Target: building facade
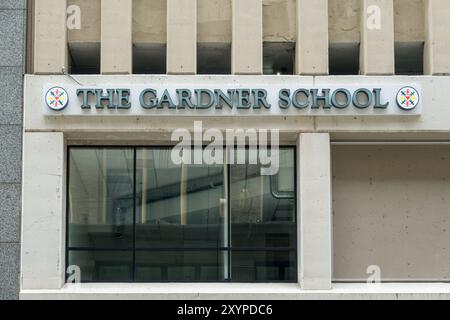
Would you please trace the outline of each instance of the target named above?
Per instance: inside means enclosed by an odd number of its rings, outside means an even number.
[[[1,137],[0,150],[0,262],[0,299],[17,299],[19,294],[20,237],[21,187],[21,165],[23,86],[23,75],[25,71],[25,44],[27,11],[26,10],[26,1],[6,1],[0,1],[0,133]]]
[[[447,105],[450,77],[450,3],[445,0],[36,0],[30,2],[28,64],[24,88],[24,103],[20,298],[136,298],[141,299],[238,298],[450,298],[450,112]],[[225,137],[226,145],[218,144],[211,154],[211,142]],[[249,142],[244,148],[234,147],[239,138]],[[194,145],[178,143],[192,137]],[[227,133],[235,134],[230,145]],[[246,161],[235,161],[241,154]]]

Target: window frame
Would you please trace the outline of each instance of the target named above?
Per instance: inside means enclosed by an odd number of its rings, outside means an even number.
[[[297,283],[299,271],[298,239],[299,235],[298,199],[297,192],[298,185],[297,176],[298,172],[297,153],[297,147],[294,145],[279,145],[278,149],[288,149],[293,150],[294,176],[294,222],[295,226],[294,235],[294,247],[288,247],[273,248],[269,247],[263,248],[241,247],[233,248],[231,241],[231,169],[232,164],[227,164],[227,174],[228,184],[226,185],[228,197],[227,196],[228,219],[228,233],[229,245],[225,247],[209,248],[153,248],[149,249],[136,247],[136,211],[137,203],[136,199],[137,153],[137,149],[172,149],[175,145],[97,145],[67,145],[66,150],[66,181],[65,238],[65,270],[68,270],[69,264],[69,252],[132,252],[132,262],[131,269],[132,279],[128,281],[119,280],[117,281],[104,281],[100,280],[84,281],[80,279],[81,283]],[[70,176],[70,151],[74,149],[127,149],[132,150],[133,154],[133,211],[133,237],[132,248],[126,249],[79,247],[69,247],[69,232],[70,228],[69,215],[70,209],[69,198]],[[293,265],[295,266],[294,276],[292,280],[264,280],[240,281],[229,279],[208,281],[200,280],[193,281],[179,280],[175,281],[171,280],[147,281],[136,280],[136,271],[137,267],[136,256],[136,252],[152,252],[165,251],[172,251],[176,252],[191,251],[215,251],[219,252],[228,251],[229,255],[228,263],[228,267],[230,271],[232,266],[231,261],[231,253],[236,252],[286,252],[294,255]],[[67,281],[70,275],[65,272],[64,280],[67,284]]]

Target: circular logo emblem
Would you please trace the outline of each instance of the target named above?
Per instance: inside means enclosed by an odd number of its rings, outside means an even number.
[[[397,95],[397,103],[400,108],[404,110],[411,110],[415,108],[418,104],[420,99],[419,94],[415,88],[408,86],[399,90],[398,94]]]
[[[66,90],[60,87],[54,87],[50,89],[49,89],[45,96],[47,106],[51,109],[55,111],[60,111],[64,109],[67,105],[69,100],[69,98]]]

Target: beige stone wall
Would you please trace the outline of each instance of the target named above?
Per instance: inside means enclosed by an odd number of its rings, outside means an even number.
[[[334,279],[341,280],[355,279],[364,281],[367,277],[366,270],[369,265],[378,265],[381,269],[381,275],[383,280],[434,280],[449,279],[450,243],[450,145],[420,146],[393,146],[334,146],[332,152],[333,180],[334,256]]]
[[[138,43],[166,43],[166,20],[167,9],[166,0],[133,0],[133,42]],[[205,43],[231,43],[231,0],[198,0],[198,10],[197,14],[198,26],[198,41]],[[280,42],[295,42],[296,32],[296,18],[295,14],[296,0],[262,0],[263,8],[263,41]],[[358,43],[360,39],[360,0],[329,0],[329,42],[334,43]],[[395,40],[405,42],[424,41],[424,0],[394,0],[395,20]],[[68,0],[68,5],[79,5],[82,13],[81,18],[82,30],[69,30],[68,35],[69,42],[100,42],[100,0]]]
[[[394,17],[395,39],[396,42],[423,42],[425,39],[425,13],[424,0],[394,0]]]
[[[68,0],[67,3],[68,6],[75,5],[79,6],[81,11],[81,30],[68,30],[68,43],[81,43],[85,42],[90,43],[99,43],[101,35],[101,0]]]
[[[167,0],[133,0],[133,43],[166,43],[167,25]]]
[[[360,43],[360,0],[329,0],[329,39],[330,43]]]
[[[278,42],[295,42],[296,36],[296,0],[263,0],[263,41]]]
[[[197,30],[198,34],[197,37],[197,41],[201,43],[231,43],[232,33],[232,25],[231,0],[197,0],[197,24],[198,22]]]

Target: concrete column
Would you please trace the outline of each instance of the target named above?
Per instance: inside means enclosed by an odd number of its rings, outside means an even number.
[[[297,193],[299,218],[298,227],[299,274],[298,279],[303,290],[326,290],[331,288],[332,270],[332,204],[331,181],[330,138],[328,133],[306,133],[300,135],[297,148],[298,152],[298,189]]]
[[[360,59],[360,72],[364,75],[393,75],[395,72],[394,34],[394,9],[393,0],[362,0],[361,11],[361,36]]]
[[[329,72],[329,56],[328,52],[329,48],[328,37],[328,0],[297,0],[297,36],[295,56],[295,73],[307,75],[327,75]]]
[[[65,145],[63,133],[25,133],[23,147],[23,172],[22,231],[21,258],[21,289],[57,289],[62,287],[65,281],[65,218],[66,214],[65,203],[65,178],[66,174],[65,155]]]
[[[34,7],[34,33],[33,62],[35,74],[59,74],[63,73],[63,68],[67,71],[67,35],[66,20],[67,0],[35,0]]]
[[[263,23],[262,19],[263,15],[262,4],[262,0],[232,0],[232,62],[232,74],[262,74],[263,66]]]
[[[132,74],[132,0],[101,0],[101,74]]]
[[[167,74],[197,74],[197,0],[167,0]]]
[[[450,18],[450,1],[446,0],[426,0],[425,5],[425,24],[426,28],[425,37],[424,66],[424,73],[427,75],[446,75],[450,74],[450,29],[448,25]]]

